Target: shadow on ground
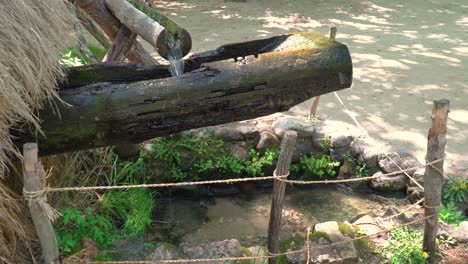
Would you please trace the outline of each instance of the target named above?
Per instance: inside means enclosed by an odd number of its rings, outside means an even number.
[[[464,1],[430,1],[424,0],[404,1],[390,0],[360,1],[260,0],[235,1],[223,0],[209,0],[203,1],[188,0],[184,1],[158,1],[156,5],[191,33],[194,45],[192,53],[215,48],[223,44],[271,36],[288,32],[312,30],[327,34],[329,23],[334,23],[338,28],[337,40],[347,44],[351,51],[354,67],[354,82],[351,89],[343,90],[339,94],[354,116],[385,150],[405,149],[413,153],[422,161],[425,155],[427,131],[430,125],[430,117],[433,100],[446,98],[451,101],[447,151],[448,166],[468,167],[468,80],[466,67],[468,63],[468,3]],[[323,118],[352,122],[345,113],[333,94],[322,96],[318,113]],[[291,109],[294,114],[308,115],[310,100]]]

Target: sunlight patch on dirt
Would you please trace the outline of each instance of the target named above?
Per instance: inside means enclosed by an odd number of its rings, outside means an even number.
[[[303,16],[299,14],[292,14],[285,16],[279,16],[274,14],[271,10],[267,10],[264,17],[258,17],[258,20],[264,21],[263,27],[268,28],[276,28],[285,30],[289,30],[293,29],[297,30],[318,28],[322,26],[322,23],[309,17]]]

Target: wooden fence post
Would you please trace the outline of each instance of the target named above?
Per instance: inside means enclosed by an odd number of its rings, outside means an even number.
[[[43,257],[46,264],[59,263],[59,253],[54,230],[51,222],[47,215],[43,211],[40,205],[35,200],[29,200],[28,204],[35,229],[38,235],[42,250]],[[23,166],[23,170],[24,192],[36,192],[42,190],[44,186],[41,177],[41,164],[38,160],[38,148],[36,143],[27,143],[23,145],[23,153],[24,157]]]
[[[314,116],[316,116],[316,114],[320,98],[320,96],[315,96],[317,97],[313,97],[310,111],[309,115],[309,119],[310,119]],[[335,25],[333,24],[331,24],[329,28],[329,38],[331,41],[335,41],[336,37],[337,29]]]
[[[279,241],[279,236],[278,238],[281,223],[283,203],[286,183],[278,180],[274,180],[273,192],[268,231],[268,253],[278,253]],[[290,166],[296,142],[297,134],[295,131],[285,131],[281,147],[281,152],[277,162],[277,166],[275,171],[277,176],[286,175],[289,173]],[[277,264],[277,259],[275,258],[269,258],[269,264]]]
[[[436,243],[437,228],[439,211],[439,207],[441,203],[441,199],[442,185],[444,181],[443,168],[445,151],[447,127],[447,121],[449,109],[449,101],[444,99],[440,100],[434,101],[432,112],[432,125],[428,133],[428,139],[426,160],[427,164],[440,159],[442,160],[433,164],[426,166],[424,178],[424,191],[425,217],[429,217],[425,219],[423,246],[423,250],[429,254],[428,263],[435,263]]]

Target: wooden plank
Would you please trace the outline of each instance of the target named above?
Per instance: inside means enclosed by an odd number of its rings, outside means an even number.
[[[275,179],[273,189],[273,194],[270,215],[268,233],[268,252],[274,254],[279,252],[279,233],[281,224],[282,212],[286,183]],[[294,131],[286,131],[282,140],[281,151],[275,172],[275,175],[280,176],[289,174],[290,166],[295,147],[297,137],[297,133]],[[269,264],[277,264],[277,258],[269,258]]]
[[[432,263],[436,263],[436,241],[439,209],[441,202],[441,198],[442,186],[444,182],[443,167],[444,161],[442,160],[431,165],[426,166],[424,178],[424,191],[425,217],[429,217],[425,221],[423,244],[423,250],[429,254],[428,262]],[[447,128],[447,121],[449,109],[449,101],[444,99],[442,100],[434,101],[432,113],[432,125],[428,133],[427,155],[426,156],[427,162],[430,163],[440,159],[444,159],[445,155],[445,151]]]

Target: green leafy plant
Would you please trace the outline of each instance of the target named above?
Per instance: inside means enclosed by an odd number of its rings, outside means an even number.
[[[166,178],[178,181],[185,181],[189,176],[193,176],[190,180],[197,180],[199,177],[190,173],[186,172],[181,169],[181,151],[186,150],[194,151],[195,155],[189,167],[195,166],[191,172],[198,174],[205,172],[210,169],[212,169],[213,161],[206,161],[211,158],[213,152],[224,145],[224,141],[211,135],[200,137],[193,135],[187,130],[179,135],[172,135],[168,137],[163,137],[152,140],[153,157],[157,160],[164,161],[165,163],[167,173]]]
[[[366,164],[360,163],[358,163],[356,167],[356,175],[359,177],[366,177],[370,175],[370,168],[367,167]]]
[[[71,67],[80,66],[84,65],[83,60],[83,59],[78,56],[74,51],[70,49],[69,51],[62,55],[59,62],[63,65],[67,67]]]
[[[322,151],[327,152],[328,152],[331,147],[331,139],[330,137],[326,137],[322,139],[319,143],[319,145],[322,150]]]
[[[126,234],[130,236],[140,234],[151,224],[152,215],[155,204],[154,194],[151,190],[144,188],[137,188],[133,189],[123,189],[106,191],[100,200],[100,211],[114,221],[116,225],[122,227]],[[116,155],[111,156],[114,160],[110,169],[110,173],[106,177],[108,185],[131,185],[148,183],[142,172],[144,163],[145,155],[141,154],[139,158],[135,161],[130,161],[120,162]]]
[[[268,165],[272,165],[279,155],[279,150],[267,150],[261,157],[260,153],[255,150],[256,149],[251,148],[249,151],[250,159],[245,162],[245,172],[250,176],[254,176],[263,175],[262,170],[263,166]]]
[[[303,172],[303,176],[310,179],[317,178],[324,178],[328,176],[335,176],[336,173],[335,168],[341,164],[336,161],[332,161],[330,155],[323,155],[319,158],[314,158],[316,157],[306,155],[302,155],[300,159],[300,168]]]
[[[443,197],[445,201],[450,202],[450,201],[462,203],[464,202],[468,202],[468,183],[467,179],[456,178],[454,177],[449,177],[449,181],[448,182],[444,188]]]
[[[152,145],[153,152],[152,156],[155,160],[164,162],[166,174],[165,179],[179,181],[195,181],[205,177],[211,176],[240,177],[244,175],[253,176],[263,175],[262,170],[264,166],[272,165],[279,155],[279,149],[268,150],[262,155],[253,148],[249,150],[249,159],[244,161],[223,150],[224,145],[224,141],[212,135],[207,135],[200,137],[193,135],[188,131],[180,134],[153,140]],[[188,164],[183,165],[189,168],[183,170],[181,164],[182,156],[181,152],[186,150],[190,151],[193,156]]]
[[[85,65],[90,63],[90,59],[77,47],[69,47],[66,52],[61,56],[60,61],[61,64],[67,67],[73,67]],[[104,48],[93,44],[94,43],[88,43],[87,45],[92,54],[95,56],[98,61],[101,61],[104,57],[108,50]]]
[[[68,255],[76,252],[80,250],[80,242],[83,237],[88,237],[95,241],[98,247],[103,248],[110,246],[116,237],[115,228],[108,219],[98,214],[94,213],[92,209],[88,207],[83,211],[73,208],[66,208],[60,212],[63,216],[55,228],[57,231],[56,235],[60,251]]]
[[[232,174],[235,176],[240,176],[243,172],[245,169],[243,162],[239,159],[230,154],[226,154],[216,159],[215,166],[216,169],[220,171],[220,173],[225,174]]]
[[[385,248],[380,251],[385,258],[387,259],[388,263],[397,264],[422,264],[427,263],[426,259],[428,256],[428,252],[423,252],[422,247],[423,236],[422,232],[415,232],[406,227],[405,227],[392,230],[389,237],[390,243]]]
[[[452,225],[457,226],[466,219],[462,212],[458,210],[458,209],[454,201],[450,201],[445,205],[441,204],[439,215],[439,220],[440,222],[444,222]]]

